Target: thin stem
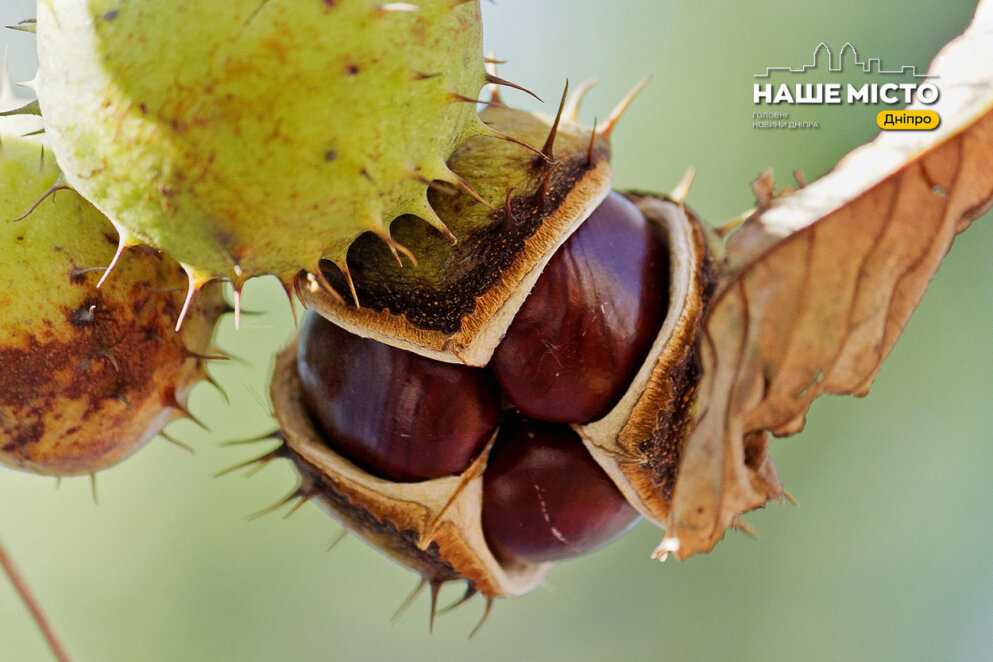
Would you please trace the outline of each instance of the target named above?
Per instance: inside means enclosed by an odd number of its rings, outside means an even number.
[[[1,542],[0,544],[0,564],[24,603],[28,608],[34,620],[40,629],[55,657],[60,662],[70,662],[70,658],[55,634],[37,602],[6,552]]]

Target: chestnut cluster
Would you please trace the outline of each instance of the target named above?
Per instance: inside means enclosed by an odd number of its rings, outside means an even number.
[[[311,312],[301,330],[296,361],[306,407],[329,447],[375,476],[398,482],[421,481],[464,472],[495,437],[483,477],[482,525],[490,549],[502,562],[537,563],[558,560],[591,551],[626,531],[640,516],[588,453],[571,425],[600,419],[618,402],[649,352],[667,313],[669,268],[667,249],[638,209],[621,195],[612,192],[551,258],[485,369],[440,362],[349,333]]]

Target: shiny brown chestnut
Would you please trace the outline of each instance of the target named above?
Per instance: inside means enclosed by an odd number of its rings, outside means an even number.
[[[496,350],[490,364],[507,398],[525,415],[542,420],[569,423],[584,423],[601,417],[615,405],[644,361],[665,317],[668,301],[669,264],[666,248],[637,206],[613,191],[551,258]]]
[[[499,413],[499,399],[493,379],[483,370],[436,361],[349,333],[311,311],[302,326],[298,347],[298,366],[305,404],[329,443],[337,451],[377,476],[398,481],[416,481],[463,473],[479,454],[495,432]]]
[[[509,415],[504,421],[483,475],[483,530],[491,550],[502,562],[523,563],[541,563],[562,560],[592,551],[612,541],[633,526],[641,517],[585,449],[577,434],[566,425],[529,420]]]

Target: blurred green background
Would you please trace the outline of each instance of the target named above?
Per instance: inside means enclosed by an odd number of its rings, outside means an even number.
[[[212,474],[251,455],[254,449],[219,447],[221,441],[255,436],[271,429],[266,393],[272,355],[293,332],[286,301],[274,282],[250,282],[244,300],[261,315],[246,318],[239,333],[224,319],[216,342],[245,360],[212,367],[231,398],[230,407],[209,384],[196,387],[191,408],[213,432],[182,421],[168,431],[196,447],[195,457],[159,439],[117,468],[99,474],[99,505],[92,501],[88,478],[55,481],[10,471],[0,473],[0,534],[77,660],[600,660],[881,660],[988,659],[993,641],[993,531],[985,521],[993,506],[993,430],[991,332],[993,325],[993,225],[979,221],[955,245],[867,399],[833,398],[817,401],[802,435],[774,442],[771,453],[799,508],[772,505],[748,517],[760,539],[731,534],[708,556],[660,565],[648,559],[661,534],[648,523],[596,554],[557,567],[545,586],[524,597],[500,601],[477,638],[465,640],[483,610],[481,600],[439,619],[433,635],[427,633],[427,598],[421,598],[395,626],[389,619],[416,579],[351,537],[328,554],[324,549],[340,528],[308,504],[287,521],[275,514],[250,522],[244,516],[277,500],[295,486],[291,470],[279,461],[252,478]],[[791,110],[791,119],[818,119],[818,131],[752,130],[751,76],[771,65],[803,63],[821,39],[837,50],[846,40],[888,64],[926,66],[939,47],[967,26],[974,2],[723,2],[504,0],[483,3],[487,45],[508,62],[499,73],[555,101],[566,78],[574,84],[597,73],[605,79],[589,96],[582,119],[602,118],[627,89],[648,73],[655,78],[614,132],[616,186],[669,191],[689,164],[698,170],[689,202],[710,222],[721,223],[753,204],[748,182],[764,167],[773,166],[784,184],[797,167],[812,180],[876,132],[873,108],[819,113]],[[47,650],[6,580],[0,580],[0,660],[47,660]],[[33,36],[3,30],[15,81],[33,76]],[[2,0],[0,19],[6,25],[34,15],[30,0]],[[523,95],[509,90],[504,99],[517,106],[539,107]],[[461,592],[450,586],[442,601]]]

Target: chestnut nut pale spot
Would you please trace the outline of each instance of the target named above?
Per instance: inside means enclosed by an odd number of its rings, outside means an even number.
[[[395,481],[418,481],[462,473],[480,453],[496,430],[499,413],[499,400],[495,383],[484,370],[436,361],[352,334],[311,312],[302,326],[298,347],[298,367],[306,406],[332,448],[375,475]]]
[[[490,364],[507,398],[525,415],[542,420],[569,423],[582,423],[601,418],[619,400],[645,358],[665,318],[668,298],[668,258],[666,249],[637,207],[613,191],[552,257],[497,348]]]

